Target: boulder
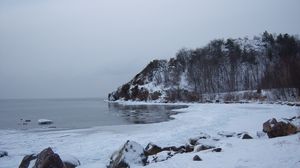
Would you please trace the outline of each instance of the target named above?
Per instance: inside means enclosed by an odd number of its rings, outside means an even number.
[[[38,154],[36,161],[33,167],[34,168],[65,168],[64,164],[61,159],[59,155],[53,152],[53,150],[49,147],[48,147]]]
[[[263,125],[263,131],[267,133],[268,137],[271,138],[283,136],[285,136],[297,133],[297,127],[291,123],[289,122],[282,122],[284,121],[277,122],[277,120],[273,118],[273,119],[266,121]]]
[[[109,166],[108,164],[107,168],[130,168],[130,165],[142,165],[142,166],[146,165],[147,161],[147,156],[143,147],[139,144],[137,142],[131,141],[128,140],[120,149],[113,153],[110,159]]]
[[[62,160],[58,154],[54,153],[52,149],[49,147],[42,151],[37,155],[33,154],[29,155],[26,155],[22,160],[19,166],[19,168],[28,168],[31,162],[31,161],[35,160],[33,163],[34,166],[31,168],[74,168],[80,165],[80,164],[79,160],[74,157],[70,155],[64,155],[64,161],[62,161]]]
[[[202,159],[197,155],[196,154],[193,158],[193,161],[202,161]]]
[[[8,156],[8,152],[4,151],[0,151],[0,158],[6,156]]]

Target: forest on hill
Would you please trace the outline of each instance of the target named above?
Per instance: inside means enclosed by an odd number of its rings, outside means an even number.
[[[132,100],[147,101],[151,100],[170,101],[197,101],[201,100],[203,94],[212,94],[237,91],[252,90],[270,89],[291,88],[296,88],[298,93],[293,96],[299,96],[300,80],[300,40],[297,36],[286,34],[272,34],[265,31],[264,33],[251,39],[247,38],[230,39],[217,39],[212,41],[204,47],[193,49],[182,49],[178,51],[175,57],[168,60],[155,60],[151,62],[129,82],[120,87],[115,91],[109,94],[109,100]]]

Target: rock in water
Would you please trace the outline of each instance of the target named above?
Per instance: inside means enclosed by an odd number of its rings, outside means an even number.
[[[145,151],[143,147],[139,144],[137,142],[131,141],[128,140],[119,150],[113,153],[110,159],[110,162],[107,168],[130,168],[130,165],[142,165],[142,166],[146,165],[147,161],[147,156],[145,155]]]
[[[263,131],[266,132],[269,138],[279,137],[281,136],[285,136],[297,133],[297,127],[294,125],[288,122],[282,122],[284,121],[277,122],[277,120],[273,118],[273,119],[266,121],[263,125]]]
[[[52,120],[44,119],[39,119],[38,122],[39,125],[48,125],[53,123],[53,121]]]

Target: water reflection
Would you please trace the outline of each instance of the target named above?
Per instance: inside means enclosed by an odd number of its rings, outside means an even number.
[[[183,105],[125,105],[117,103],[108,103],[108,108],[111,113],[116,113],[114,114],[120,116],[129,122],[135,124],[139,124],[154,123],[166,121],[173,119],[170,115],[178,114],[178,112],[171,110],[176,109],[182,108],[186,108],[189,106]]]

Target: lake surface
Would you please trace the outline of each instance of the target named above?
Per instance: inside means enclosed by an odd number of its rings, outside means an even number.
[[[40,129],[69,129],[86,128],[98,126],[134,124],[141,124],[161,122],[172,119],[171,115],[176,114],[172,109],[184,108],[188,106],[170,105],[121,105],[123,104],[105,102],[101,99],[23,99],[21,100],[0,100],[0,129]],[[48,119],[53,121],[53,124],[49,125],[38,125],[38,119]]]

